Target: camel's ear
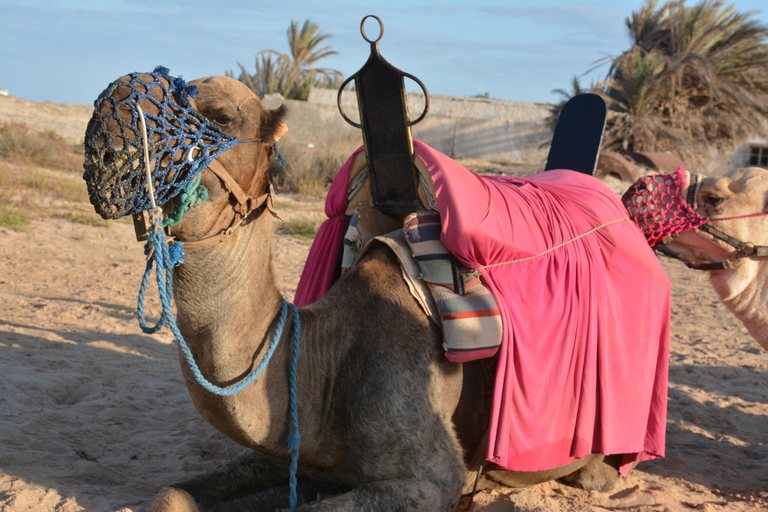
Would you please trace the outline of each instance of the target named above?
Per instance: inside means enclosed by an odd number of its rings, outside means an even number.
[[[283,135],[289,130],[288,126],[284,123],[281,123],[278,127],[274,135],[273,136],[274,142],[278,142]]]
[[[265,142],[276,142],[287,132],[288,128],[282,121],[287,113],[287,109],[284,104],[276,109],[267,111],[262,123],[261,130],[261,139]]]

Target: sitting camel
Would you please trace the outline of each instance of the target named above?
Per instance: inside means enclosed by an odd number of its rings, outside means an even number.
[[[721,300],[738,319],[742,321],[748,331],[764,349],[768,351],[768,170],[757,166],[733,171],[721,176],[706,178],[685,173],[685,184],[679,193],[697,213],[709,221],[700,227],[684,231],[665,243],[668,249],[678,254],[681,259],[693,268],[708,271],[715,289]]]
[[[297,503],[305,510],[453,511],[468,481],[475,482],[467,470],[483,451],[493,391],[494,358],[456,364],[444,358],[440,328],[428,320],[404,281],[397,258],[382,244],[369,251],[336,283],[322,300],[299,310],[298,417],[301,430]],[[257,201],[245,215],[240,207],[268,191],[268,165],[285,110],[268,111],[248,88],[232,78],[214,77],[189,82],[198,89],[193,108],[224,132],[245,141],[217,155],[220,170],[204,169],[200,175],[210,198],[186,212],[180,223],[169,230],[175,239],[185,242],[184,263],[172,270],[178,326],[202,375],[218,386],[231,386],[251,373],[276,333],[284,301],[275,283],[271,262],[272,216],[267,212],[269,201]],[[212,472],[165,489],[155,501],[154,510],[242,510],[270,510],[288,506],[290,448],[286,442],[292,433],[288,384],[290,377],[293,345],[290,339],[298,324],[289,314],[277,345],[260,377],[233,396],[217,396],[203,388],[180,354],[184,379],[196,409],[213,427],[251,451]],[[564,465],[535,471],[510,471],[486,464],[486,477],[507,485],[521,487],[563,477],[586,489],[609,489],[617,479],[621,453],[597,451]],[[111,205],[125,196],[122,162],[105,145],[137,138],[136,130],[123,130],[110,120],[112,140],[89,125],[85,146],[102,152],[106,176],[86,162],[86,179],[93,204],[102,216],[118,216]],[[110,115],[126,93],[118,87],[96,106],[96,114]],[[131,105],[119,104],[119,117],[130,120],[135,114]],[[157,103],[140,101],[149,118],[159,113]],[[179,200],[175,198],[163,207],[167,214]],[[319,493],[329,497],[315,502]],[[117,81],[128,84],[129,76]]]

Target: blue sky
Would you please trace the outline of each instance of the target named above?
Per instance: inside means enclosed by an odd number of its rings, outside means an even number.
[[[301,22],[309,18],[334,37],[329,41],[340,54],[323,60],[320,65],[342,71],[347,76],[357,71],[368,57],[369,45],[360,37],[359,24],[364,15],[377,14],[386,28],[380,44],[381,53],[391,64],[422,79],[430,93],[466,96],[488,92],[491,97],[524,101],[551,102],[560,99],[551,90],[569,87],[571,76],[584,74],[601,57],[618,54],[630,46],[624,20],[641,6],[641,0],[596,0],[581,2],[538,0],[495,2],[392,0],[383,3],[360,0],[183,0],[0,0],[0,86],[15,96],[32,100],[90,104],[113,79],[132,71],[150,71],[158,64],[189,80],[238,69],[238,61],[253,72],[256,52],[266,49],[288,52],[286,30],[292,19]],[[741,0],[733,2],[742,12],[768,9],[767,0]],[[603,77],[605,66],[581,80],[584,85]],[[762,11],[753,17],[768,25],[768,13]],[[379,32],[375,24],[365,24],[371,35]],[[410,83],[409,91],[419,87]]]

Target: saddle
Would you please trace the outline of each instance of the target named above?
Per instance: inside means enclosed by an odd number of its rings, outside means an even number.
[[[366,166],[361,169],[351,166],[347,198],[349,202],[346,212],[349,217],[349,225],[344,237],[340,274],[344,273],[377,244],[383,243],[391,249],[399,259],[409,289],[428,317],[442,329],[444,354],[451,362],[465,362],[495,355],[502,341],[502,324],[498,306],[493,296],[480,280],[477,272],[461,264],[439,240],[442,226],[436,203],[434,185],[423,163],[418,158],[419,180],[418,194],[421,209],[407,215],[386,215],[372,204],[370,175]],[[364,160],[355,158],[352,166],[364,164]]]

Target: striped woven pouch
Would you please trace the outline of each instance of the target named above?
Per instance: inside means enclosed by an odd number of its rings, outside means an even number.
[[[420,278],[426,282],[433,296],[442,321],[444,348],[446,356],[451,362],[465,362],[493,356],[498,351],[502,337],[502,321],[496,300],[472,270],[462,265],[447,249],[440,240],[441,222],[438,212],[426,210],[410,214],[404,221],[405,238],[421,270]]]

